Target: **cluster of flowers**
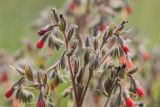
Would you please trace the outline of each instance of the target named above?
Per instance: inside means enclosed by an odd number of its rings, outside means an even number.
[[[71,95],[71,99],[73,102],[74,106],[79,107],[85,106],[85,102],[87,94],[93,94],[93,98],[95,99],[95,103],[100,103],[100,96],[103,95],[107,97],[105,102],[104,107],[108,107],[108,105],[115,107],[121,107],[125,105],[128,107],[139,106],[143,106],[143,103],[139,102],[133,102],[132,98],[136,96],[142,97],[144,93],[139,83],[132,75],[138,71],[138,66],[134,65],[132,61],[132,56],[129,48],[127,42],[128,37],[125,36],[130,34],[124,30],[125,24],[129,21],[123,21],[119,24],[113,24],[113,20],[107,21],[105,19],[115,16],[116,12],[125,11],[128,15],[132,11],[128,4],[127,0],[119,0],[120,3],[116,1],[112,3],[111,0],[95,0],[93,3],[89,0],[85,1],[78,0],[74,0],[67,6],[66,16],[74,16],[76,25],[69,25],[70,21],[66,20],[63,14],[59,13],[56,9],[51,9],[47,18],[47,19],[51,19],[45,24],[49,24],[45,27],[43,27],[37,32],[40,38],[36,45],[38,49],[42,49],[46,41],[48,40],[48,53],[50,56],[55,48],[58,51],[61,47],[65,47],[63,52],[59,59],[53,65],[47,69],[42,68],[39,70],[35,71],[28,66],[18,67],[11,67],[16,71],[22,76],[18,81],[13,84],[9,90],[5,92],[5,97],[9,99],[13,95],[14,99],[13,103],[14,107],[18,107],[18,103],[21,102],[26,103],[31,102],[34,98],[34,94],[38,94],[31,90],[37,90],[39,94],[36,107],[54,107],[53,93],[54,89],[61,83],[65,81],[70,82],[70,78],[65,77],[71,77],[71,81],[72,85],[67,88],[62,95],[65,97]],[[95,19],[92,15],[97,15],[97,13],[90,11],[92,6],[96,7],[95,10],[99,12],[100,18],[96,19],[96,22],[92,21]],[[85,12],[78,14],[77,12],[81,7],[85,8]],[[90,29],[93,32],[86,35]],[[46,23],[41,23],[43,24],[37,27],[41,27]],[[143,58],[148,59],[147,54]],[[70,73],[62,73],[61,70]],[[131,82],[127,82],[129,78]],[[86,91],[89,90],[90,92]],[[101,94],[94,94],[99,93]]]

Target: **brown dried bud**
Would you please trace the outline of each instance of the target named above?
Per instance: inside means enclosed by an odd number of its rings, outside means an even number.
[[[57,24],[59,20],[58,14],[56,10],[57,9],[53,9],[51,10],[52,14],[51,12],[51,18],[55,24]]]
[[[90,46],[89,39],[89,37],[87,37],[85,42],[85,46],[88,47]]]
[[[96,58],[90,62],[89,67],[89,77],[92,77],[93,73],[93,71],[99,67],[99,60],[100,59]]]
[[[93,46],[94,50],[97,50],[98,48],[98,40],[96,38],[92,38],[94,39],[93,42]]]
[[[33,81],[33,74],[31,68],[28,66],[26,66],[24,72],[25,70],[25,75],[28,80]]]
[[[69,28],[67,36],[67,40],[70,41],[74,33],[76,28],[77,28],[77,26],[72,24]]]
[[[73,65],[73,70],[75,75],[76,75],[79,69],[79,60],[76,58],[74,58]]]
[[[77,74],[76,77],[77,83],[81,84],[80,83],[82,82],[83,78],[84,69],[82,67]]]
[[[123,29],[124,28],[124,24],[128,23],[128,21],[123,21],[119,26],[118,25],[114,34],[118,36]]]
[[[63,54],[60,60],[59,65],[59,66],[61,69],[65,69],[66,64],[65,63],[65,58]]]
[[[139,67],[137,66],[135,66],[128,71],[128,75],[131,75],[138,71]]]
[[[77,45],[77,42],[79,41],[76,40],[74,41],[73,42],[70,46],[70,48],[66,53],[66,55],[71,56],[76,49]]]
[[[84,54],[84,66],[85,66],[89,63],[90,59],[90,50],[87,49]]]
[[[61,14],[59,15],[60,19],[60,25],[59,26],[61,31],[64,32],[65,32],[66,28],[66,20],[65,20],[63,15]]]
[[[40,83],[46,84],[47,82],[47,76],[43,70],[41,70],[37,72],[38,80],[39,84]]]
[[[113,83],[111,79],[107,79],[109,80],[106,80],[104,84],[104,88],[108,95],[110,95],[112,93],[113,87]]]

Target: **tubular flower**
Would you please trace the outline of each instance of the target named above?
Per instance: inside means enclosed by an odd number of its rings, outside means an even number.
[[[40,97],[39,98],[37,104],[37,106],[35,107],[45,107],[45,103],[43,99]]]
[[[125,103],[127,107],[133,107],[133,101],[130,97],[128,91],[126,89],[123,91],[123,95]]]
[[[13,86],[11,89],[10,87],[10,89],[6,91],[5,96],[7,99],[11,97],[13,94],[15,90]]]
[[[124,50],[125,55],[126,54],[129,52],[129,48],[127,44],[123,44],[121,45],[123,52]]]
[[[138,96],[141,97],[145,94],[144,93],[138,81],[136,80],[134,80],[133,83],[135,89]]]
[[[41,38],[40,40],[38,40],[37,44],[37,48],[40,49],[43,47],[44,43]]]

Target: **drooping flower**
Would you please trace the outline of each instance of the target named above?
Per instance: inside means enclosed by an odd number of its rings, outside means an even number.
[[[44,43],[41,38],[40,40],[38,40],[37,44],[37,48],[40,49],[43,47]]]
[[[99,28],[99,31],[103,32],[105,30],[107,26],[106,24],[100,24],[98,30]]]
[[[133,80],[133,84],[135,89],[138,96],[141,97],[145,94],[144,93],[138,81],[137,80]]]
[[[128,59],[127,57],[126,62],[127,60],[126,65],[127,65],[126,70],[127,72],[130,68],[131,70],[134,66],[132,61],[129,57]]]
[[[10,98],[13,94],[15,90],[14,86],[13,88],[12,86],[10,89],[6,91],[5,96],[6,98]]]
[[[14,98],[12,103],[12,107],[19,107],[19,100],[16,98]]]
[[[129,16],[132,12],[132,9],[128,4],[127,6],[126,4],[125,9],[128,15],[129,13]]]
[[[37,102],[37,106],[35,107],[45,107],[45,102],[42,97],[39,97],[38,101]]]
[[[8,80],[8,76],[7,72],[4,72],[0,74],[0,83]]]
[[[128,92],[127,89],[124,89],[123,91],[123,95],[125,103],[127,107],[133,107],[133,101],[130,97]]]
[[[150,60],[149,59],[150,57],[148,52],[143,52],[142,55],[144,61]]]
[[[77,6],[77,2],[76,4],[73,0],[69,5],[69,10],[73,11],[74,10],[75,10]]]
[[[127,44],[123,43],[121,46],[123,51],[124,51],[125,55],[126,54],[129,52],[129,48]]]

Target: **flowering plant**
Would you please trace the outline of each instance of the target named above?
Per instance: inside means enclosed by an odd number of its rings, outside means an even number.
[[[56,88],[60,84],[69,83],[70,86],[62,93],[63,98],[64,97],[70,96],[70,100],[74,107],[86,107],[87,96],[92,96],[93,100],[92,100],[98,107],[102,105],[105,107],[113,106],[111,107],[121,107],[125,105],[128,107],[139,106],[143,106],[143,103],[132,100],[138,97],[142,97],[144,94],[142,87],[133,75],[133,74],[139,70],[139,67],[132,62],[132,54],[127,42],[129,31],[124,30],[125,24],[129,22],[127,20],[123,20],[120,24],[116,24],[111,21],[106,21],[106,18],[113,16],[118,12],[124,10],[129,14],[131,13],[131,9],[126,1],[121,0],[121,2],[118,6],[114,7],[111,2],[110,0],[105,1],[101,0],[93,2],[89,0],[83,4],[83,0],[74,0],[69,4],[69,8],[67,8],[66,16],[74,16],[76,24],[69,24],[71,22],[55,9],[50,9],[47,21],[42,20],[42,25],[46,22],[47,26],[43,27],[38,31],[39,39],[36,45],[38,49],[42,49],[45,43],[48,42],[48,55],[52,55],[52,54],[55,49],[58,51],[62,50],[62,53],[56,62],[50,67],[46,69],[45,67],[39,67],[42,69],[35,70],[31,67],[27,65],[23,67],[16,67],[12,66],[12,68],[20,74],[21,78],[16,82],[12,85],[10,89],[6,91],[5,96],[7,98],[14,97],[13,103],[14,107],[18,107],[17,106],[19,102],[28,103],[32,102],[36,97],[37,99],[36,107],[50,107],[57,106],[54,99],[55,98]],[[98,18],[98,23],[93,21],[88,21],[95,18],[92,15],[95,15],[95,12],[91,13],[91,6],[95,6],[100,13],[100,18]],[[85,12],[78,14],[76,12],[79,7],[85,7]],[[105,104],[100,104],[100,101],[106,99]],[[39,24],[34,26],[40,28]],[[87,32],[91,29],[92,33]],[[107,12],[110,15],[106,15]]]

